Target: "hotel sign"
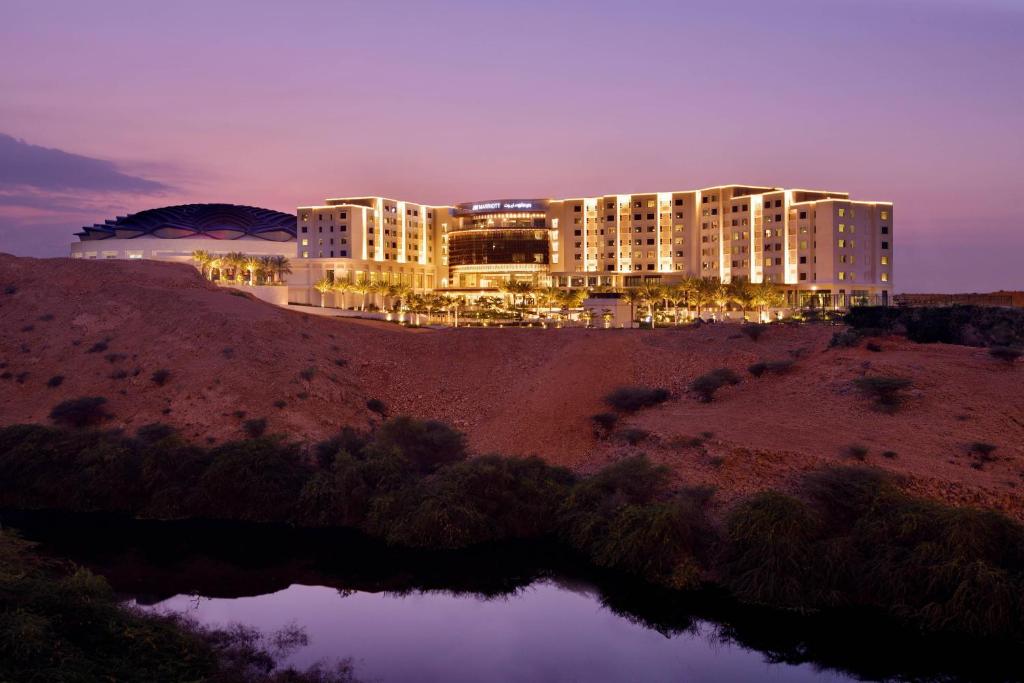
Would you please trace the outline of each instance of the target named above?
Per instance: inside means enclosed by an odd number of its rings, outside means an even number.
[[[513,199],[511,200],[493,200],[481,202],[467,203],[457,205],[455,214],[460,215],[467,215],[479,213],[487,213],[545,211],[549,201],[545,199]]]

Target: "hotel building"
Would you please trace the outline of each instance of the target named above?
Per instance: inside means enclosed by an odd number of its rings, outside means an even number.
[[[371,280],[405,284],[417,291],[435,290],[469,296],[495,292],[502,281],[521,280],[540,286],[571,287],[629,287],[647,283],[671,284],[687,276],[715,278],[727,283],[737,278],[777,283],[787,294],[791,306],[804,305],[810,300],[823,307],[845,307],[858,300],[887,305],[893,296],[893,203],[854,200],[843,192],[740,185],[728,185],[688,191],[621,194],[563,199],[510,199],[435,206],[377,197],[338,198],[297,209],[296,258],[289,284],[293,303],[319,303],[319,295],[311,285],[321,277]]]

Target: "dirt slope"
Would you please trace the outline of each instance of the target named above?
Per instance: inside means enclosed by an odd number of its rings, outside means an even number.
[[[773,327],[756,343],[726,325],[659,332],[501,329],[414,331],[380,323],[333,319],[277,308],[205,282],[188,266],[152,262],[41,260],[0,256],[0,423],[47,422],[50,408],[66,398],[95,394],[109,398],[114,425],[130,429],[160,419],[199,441],[238,438],[244,418],[268,417],[271,431],[314,440],[347,425],[363,427],[379,418],[365,408],[367,398],[383,399],[393,412],[446,420],[466,432],[475,451],[538,455],[586,472],[631,452],[642,451],[672,466],[682,481],[718,485],[722,503],[756,489],[787,485],[797,472],[828,462],[851,462],[841,451],[854,442],[869,447],[867,462],[908,475],[910,489],[950,502],[994,506],[1024,519],[1024,367],[1009,369],[989,359],[983,349],[917,345],[898,339],[882,340],[883,352],[826,349],[831,330],[823,327]],[[625,383],[664,387],[673,392],[672,401],[623,421],[652,434],[636,446],[595,439],[589,416],[605,410],[600,397]],[[915,387],[905,408],[894,416],[875,412],[851,387],[850,380],[866,374],[889,374],[912,378]],[[742,373],[743,383],[723,390],[715,403],[700,404],[685,392],[690,379],[722,365]],[[745,367],[758,360],[789,357],[801,353],[790,375],[751,378]],[[996,443],[998,460],[975,470],[965,444],[976,441]],[[160,387],[150,379],[157,369],[170,370],[170,381]],[[687,445],[687,438],[711,432],[702,446]],[[65,377],[59,387],[46,386],[56,374]]]

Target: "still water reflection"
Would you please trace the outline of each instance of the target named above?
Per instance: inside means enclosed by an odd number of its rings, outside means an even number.
[[[206,624],[244,623],[272,632],[294,622],[304,626],[311,644],[291,655],[289,662],[303,666],[344,655],[352,658],[359,677],[389,681],[819,681],[851,680],[838,674],[818,671],[811,665],[768,664],[761,653],[717,640],[713,625],[698,621],[693,631],[666,636],[606,609],[591,589],[566,587],[553,580],[540,580],[510,596],[489,599],[441,592],[405,594],[346,592],[322,586],[295,585],[268,595],[228,599],[200,599],[182,594],[159,603],[155,607],[190,613]]]

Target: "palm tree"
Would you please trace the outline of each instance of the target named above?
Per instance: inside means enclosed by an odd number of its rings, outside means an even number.
[[[755,304],[758,308],[759,314],[759,320],[763,315],[765,308],[777,308],[785,305],[786,299],[784,291],[773,283],[766,281],[753,285],[754,292]]]
[[[341,294],[341,308],[345,308],[345,293],[352,289],[352,283],[345,279],[334,279],[332,290],[335,292]]]
[[[259,281],[260,285],[265,285],[273,282],[273,256],[259,256]]]
[[[564,291],[560,297],[565,308],[570,309],[579,308],[587,297],[588,293],[586,289],[570,289]]]
[[[693,290],[691,293],[691,299],[697,309],[697,315],[699,319],[703,307],[708,306],[716,302],[719,298],[722,286],[718,280],[713,278],[701,278],[695,281]]]
[[[231,252],[224,255],[221,259],[223,265],[232,270],[232,277],[233,281],[238,282],[247,257],[244,253],[238,252]]]
[[[316,281],[313,286],[321,295],[320,303],[320,307],[324,309],[326,294],[332,290],[334,286],[334,282],[325,276]]]
[[[534,292],[534,286],[530,282],[514,280],[509,280],[499,284],[499,290],[511,296],[512,307],[513,311],[517,310],[520,296],[522,301],[525,308],[526,297]]]
[[[292,269],[290,267],[290,262],[288,258],[282,255],[270,256],[271,271],[275,280],[283,280],[283,276],[292,273]]]
[[[360,308],[361,311],[365,310],[366,304],[366,297],[373,287],[373,282],[364,275],[359,277],[352,285],[351,290],[362,295],[362,302]]]
[[[745,278],[737,278],[730,283],[726,289],[728,299],[740,306],[742,316],[745,320],[747,310],[755,307],[757,301],[755,287]]]
[[[249,285],[252,286],[255,284],[255,277],[262,265],[261,258],[254,256],[246,256],[244,259],[242,264],[244,268],[249,274]]]
[[[673,320],[677,326],[679,322],[679,304],[688,298],[688,292],[682,283],[679,284],[672,285],[664,288],[664,297],[668,303],[672,305],[673,311]]]
[[[204,277],[208,277],[208,271],[215,259],[206,250],[198,249],[193,251],[191,256],[197,267]]]
[[[653,311],[655,302],[664,297],[664,289],[659,285],[651,283],[646,283],[636,288],[636,292],[641,302],[647,305],[648,309],[648,316],[650,317],[652,328],[655,326]]]
[[[408,285],[401,283],[400,283],[389,286],[387,292],[388,296],[392,297],[397,299],[397,306],[399,310],[402,310],[404,303],[412,292],[412,290]]]

